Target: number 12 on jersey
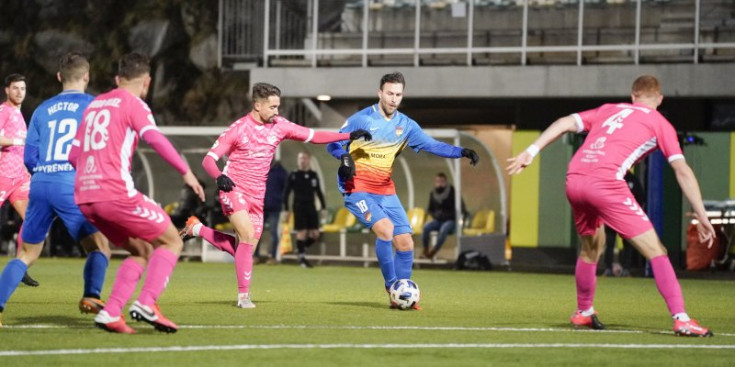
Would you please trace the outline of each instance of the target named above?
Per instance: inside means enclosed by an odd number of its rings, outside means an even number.
[[[76,134],[77,128],[77,122],[75,119],[67,118],[59,121],[55,120],[48,121],[49,133],[49,139],[46,157],[46,161],[58,161],[67,160],[69,155],[71,145],[69,144]]]

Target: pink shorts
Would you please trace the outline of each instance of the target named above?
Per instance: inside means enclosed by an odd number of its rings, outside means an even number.
[[[629,239],[654,228],[649,219],[632,194],[625,181],[619,180],[606,180],[576,175],[571,175],[566,178],[566,193],[574,214],[574,218],[577,231],[580,235],[592,235],[604,223],[613,229],[625,239]]]
[[[116,246],[121,247],[127,242],[128,238],[138,238],[150,242],[162,235],[171,224],[170,217],[160,206],[146,196],[138,192],[134,197],[116,200],[80,204],[79,208],[86,218],[106,236]]]
[[[30,180],[30,175],[23,175],[23,176],[14,178],[8,178],[0,177],[0,204],[4,203],[7,199],[12,204],[19,200],[29,200]]]
[[[247,211],[254,229],[254,239],[260,239],[263,231],[263,203],[262,199],[255,199],[249,194],[242,191],[236,187],[230,192],[219,191],[219,197],[222,209],[224,215],[228,217],[234,213],[241,211]]]

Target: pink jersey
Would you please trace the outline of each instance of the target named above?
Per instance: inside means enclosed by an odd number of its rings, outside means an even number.
[[[570,162],[567,175],[581,175],[604,179],[624,180],[625,173],[637,162],[659,147],[669,162],[684,158],[676,133],[672,125],[657,111],[640,104],[619,103],[617,104],[605,104],[597,108],[578,113],[572,114],[577,123],[579,133],[588,130],[589,134]]]
[[[149,107],[144,101],[125,90],[118,88],[95,98],[87,107],[73,144],[79,147],[80,151],[76,164],[77,171],[75,182],[75,200],[77,204],[131,198],[137,194],[131,174],[132,157],[139,139],[146,131],[158,129]]]
[[[20,110],[6,102],[0,105],[0,136],[12,139],[16,138],[25,139],[27,134],[27,129],[25,121]],[[24,163],[24,146],[4,146],[0,151],[0,176],[8,178],[16,178],[26,175],[27,173]]]
[[[210,150],[207,155],[217,160],[224,155],[228,155],[228,160],[223,172],[233,180],[239,190],[245,192],[251,197],[262,204],[265,194],[265,185],[271,162],[278,144],[285,139],[300,140],[308,143],[314,135],[314,130],[293,123],[280,116],[276,117],[273,123],[260,124],[248,114],[231,124],[219,137]]]

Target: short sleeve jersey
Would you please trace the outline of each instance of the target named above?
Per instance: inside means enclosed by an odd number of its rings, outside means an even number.
[[[75,183],[75,199],[78,204],[92,202],[109,201],[132,197],[137,194],[131,174],[132,157],[140,137],[148,130],[158,129],[150,109],[144,101],[125,90],[118,88],[97,97],[88,105],[74,143],[79,145],[81,151],[77,163],[77,171]]]
[[[436,141],[425,133],[416,122],[399,111],[395,112],[393,117],[388,121],[380,112],[377,104],[366,108],[349,117],[339,132],[350,132],[360,129],[368,130],[372,135],[372,141],[357,140],[342,143],[346,145],[345,150],[350,153],[355,163],[356,174],[349,184],[338,178],[339,187],[342,193],[363,192],[385,195],[392,195],[396,193],[394,183],[391,176],[394,162],[399,153],[407,146],[418,152]]]
[[[27,134],[27,130],[25,120],[20,110],[7,102],[0,104],[0,136],[12,139],[16,138],[25,139]],[[3,146],[0,150],[0,177],[15,178],[27,175],[23,157],[24,151],[24,146]]]
[[[232,179],[238,189],[247,193],[254,199],[262,201],[265,196],[266,182],[271,163],[277,146],[282,141],[288,139],[309,142],[314,134],[314,130],[293,123],[282,117],[278,116],[270,123],[260,123],[249,114],[232,123],[217,139],[207,155],[217,160],[224,156],[228,157],[223,173]]]
[[[85,108],[95,97],[80,91],[70,90],[61,93],[45,101],[35,110],[30,122],[26,142],[27,146],[32,145],[37,147],[37,164],[33,169],[34,173],[32,177],[32,182],[47,182],[62,183],[74,185],[75,172],[68,160],[72,142],[78,130]]]
[[[660,149],[669,162],[684,158],[675,129],[660,113],[641,104],[617,103],[619,104],[606,104],[597,108],[571,115],[576,121],[579,133],[587,130],[588,134],[583,144],[576,153],[569,164],[568,175],[576,174],[606,179],[624,180],[625,173],[636,163],[656,149]]]

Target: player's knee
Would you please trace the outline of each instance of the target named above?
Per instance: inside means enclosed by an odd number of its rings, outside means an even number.
[[[165,245],[171,251],[177,254],[179,254],[183,249],[183,241],[179,238],[177,238]]]
[[[153,251],[153,246],[145,241],[131,238],[127,242],[124,246],[127,251],[131,254],[131,256],[139,258],[143,261],[147,261],[150,257]]]
[[[392,241],[392,237],[393,229],[391,225],[391,228],[387,229],[382,228],[378,230],[374,230],[375,233],[377,237],[384,241]]]
[[[386,218],[379,221],[373,225],[372,229],[375,234],[382,240],[387,241],[391,241],[393,238],[394,226],[392,222]]]
[[[659,246],[652,246],[645,248],[643,248],[641,252],[647,260],[661,256],[667,256],[668,252],[666,248],[662,245],[657,245]]]
[[[40,251],[37,252],[33,251],[21,251],[18,255],[18,259],[20,260],[28,266],[32,266],[35,262],[40,256]]]
[[[409,251],[413,250],[414,246],[413,241],[409,241],[411,242],[395,242],[395,244],[396,250],[401,251]]]
[[[296,236],[297,240],[298,240],[302,241],[307,239],[307,231],[305,230],[299,230],[298,232],[297,230]]]

